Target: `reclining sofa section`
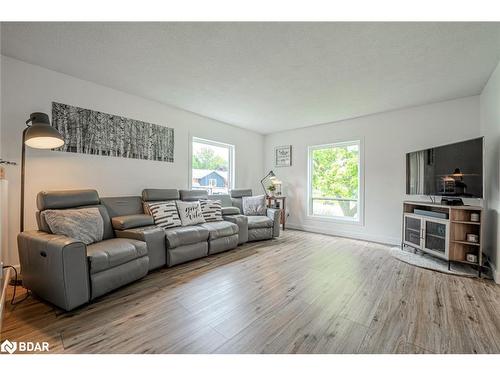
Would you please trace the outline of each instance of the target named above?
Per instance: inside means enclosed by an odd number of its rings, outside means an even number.
[[[23,232],[18,235],[18,246],[24,286],[38,296],[67,311],[89,302],[115,289],[142,278],[150,271],[167,265],[171,266],[232,249],[249,240],[268,239],[279,236],[279,210],[268,209],[267,216],[258,218],[241,215],[238,206],[243,195],[252,195],[250,190],[234,191],[232,197],[225,195],[209,196],[204,190],[144,189],[141,196],[113,197],[100,198],[96,190],[81,190],[40,192],[37,197],[38,211],[36,215],[39,230]],[[155,225],[152,217],[144,212],[144,203],[179,199],[186,201],[196,201],[202,199],[217,199],[223,202],[223,221],[208,222],[196,225],[164,229]],[[62,209],[97,207],[104,223],[104,233],[103,240],[89,245],[65,236],[53,234],[41,214],[46,209]]]
[[[86,303],[112,290],[141,278],[147,274],[149,265],[148,249],[145,242],[134,239],[116,238],[107,209],[100,201],[98,194],[95,190],[80,190],[78,191],[62,191],[42,192],[37,195],[37,221],[39,230],[20,233],[18,237],[18,245],[23,284],[28,289],[40,297],[65,310],[69,310]],[[104,222],[104,233],[103,240],[89,245],[65,236],[52,234],[41,213],[48,209],[65,209],[92,207],[98,208]]]

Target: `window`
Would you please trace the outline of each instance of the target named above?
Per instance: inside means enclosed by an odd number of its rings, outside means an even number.
[[[221,194],[228,193],[233,186],[234,176],[233,172],[234,146],[227,144],[217,142],[193,137],[192,142],[192,149],[191,172],[190,184],[192,189],[200,189],[207,190],[209,194]]]
[[[360,222],[362,213],[361,190],[361,165],[360,161],[361,141],[352,141],[309,147],[309,215],[355,222]]]

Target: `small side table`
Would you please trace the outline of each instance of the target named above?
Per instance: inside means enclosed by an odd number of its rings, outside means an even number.
[[[280,214],[280,222],[282,225],[282,230],[285,230],[286,216],[286,197],[284,196],[267,196],[268,207],[271,208],[275,208],[277,207],[273,207],[273,201],[279,204]]]

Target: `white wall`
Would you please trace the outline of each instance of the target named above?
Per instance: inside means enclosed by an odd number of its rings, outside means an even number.
[[[290,215],[288,221],[290,227],[387,243],[400,244],[401,230],[402,202],[405,198],[405,153],[429,147],[467,139],[479,136],[479,96],[475,96],[455,100],[377,114],[349,120],[269,135],[265,137],[266,170],[272,169],[283,183],[283,191],[289,198],[288,206]],[[365,200],[363,225],[336,223],[308,217],[306,213],[307,201],[307,146],[361,138],[364,142]],[[273,150],[274,146],[292,144],[293,163],[291,167],[273,168]],[[478,200],[471,200],[473,204],[483,204]]]
[[[144,187],[161,188],[187,188],[190,159],[188,148],[190,135],[235,145],[235,186],[258,189],[263,169],[263,135],[248,131],[152,101],[9,58],[4,56],[1,64],[2,84],[2,106],[1,119],[3,126],[1,134],[2,158],[20,162],[21,136],[25,121],[33,111],[51,113],[51,102],[56,101],[171,127],[175,129],[175,140],[174,163],[158,162],[123,158],[107,157],[29,149],[27,153],[26,200],[26,229],[36,229],[34,213],[36,209],[35,196],[40,190],[93,188],[97,189],[101,196],[124,195],[139,195]],[[16,238],[18,228],[20,184],[19,167],[8,167],[10,196],[9,201],[9,252],[5,257],[7,263],[18,264]]]
[[[490,256],[496,270],[495,280],[500,283],[500,239],[499,235],[500,227],[499,217],[500,207],[500,194],[499,190],[500,180],[500,161],[499,163],[500,154],[500,63],[496,68],[480,96],[480,127],[481,133],[485,138],[485,186],[487,214],[486,229],[485,237],[486,251]]]

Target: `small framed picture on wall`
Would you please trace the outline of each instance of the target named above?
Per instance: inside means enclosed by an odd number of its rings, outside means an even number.
[[[274,166],[277,167],[287,167],[292,165],[292,146],[290,145],[286,145],[282,146],[279,146],[275,147],[274,152]]]

